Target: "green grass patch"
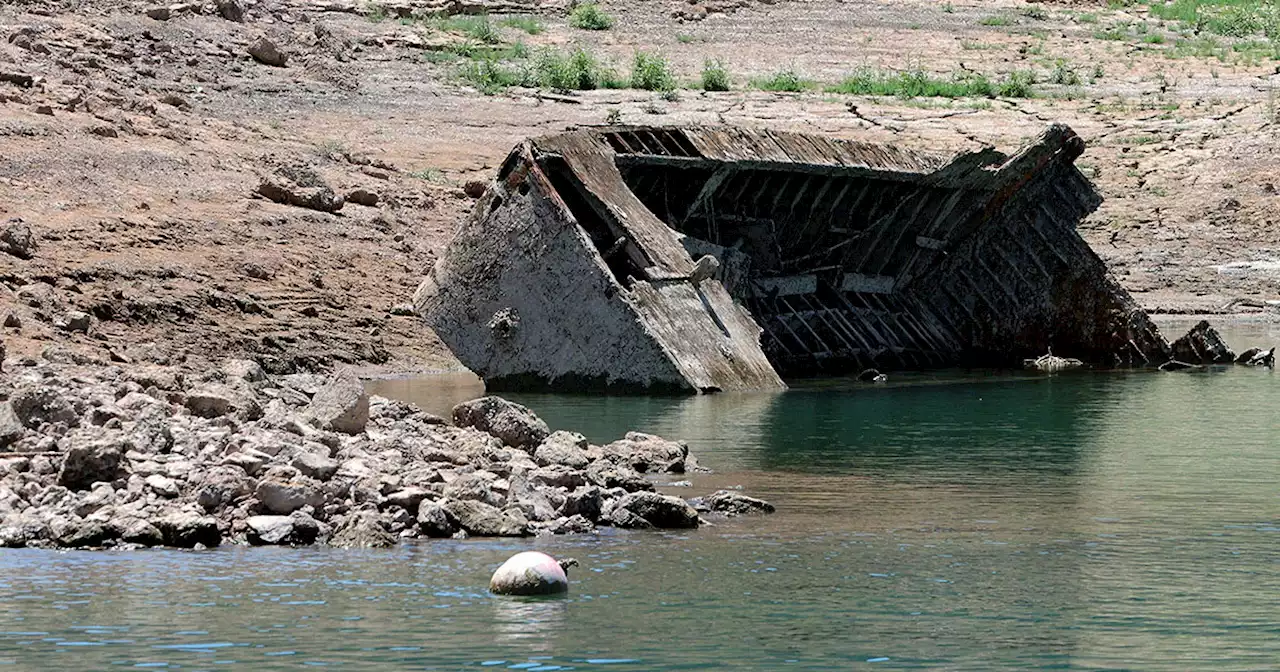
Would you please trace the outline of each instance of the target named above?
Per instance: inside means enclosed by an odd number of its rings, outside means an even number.
[[[434,183],[442,183],[447,181],[442,171],[435,168],[425,168],[420,170],[407,172],[410,177]]]
[[[1099,21],[1099,16],[1095,13],[1082,13],[1075,17],[1076,21],[1081,24],[1097,24]]]
[[[1032,5],[1023,9],[1021,14],[1031,19],[1041,21],[1049,19],[1049,11],[1038,5]]]
[[[1059,85],[1072,86],[1077,86],[1081,84],[1081,78],[1076,68],[1069,62],[1064,59],[1058,59],[1055,63],[1049,77],[1050,83]]]
[[[542,33],[546,30],[543,25],[537,18],[523,16],[507,17],[500,22],[502,26],[515,29],[520,30],[530,35],[537,35]]]
[[[949,77],[941,77],[919,70],[896,73],[869,69],[864,69],[855,72],[837,84],[826,89],[830,93],[878,96],[895,96],[901,98],[989,98],[998,96],[1024,98],[1033,97],[1034,77],[1028,72],[1013,72],[1000,81],[995,81],[983,74],[966,72],[953,74]]]
[[[697,39],[694,35],[685,33],[678,33],[676,36],[677,41],[682,44],[689,44],[693,43],[697,41]]]
[[[1144,36],[1142,42],[1148,44],[1164,44],[1166,40],[1162,34],[1158,33],[1151,33]]]
[[[622,84],[612,69],[603,64],[591,53],[580,48],[567,53],[561,53],[548,49],[539,52],[534,62],[530,79],[536,85],[558,91],[589,90],[604,88],[621,88]]]
[[[596,3],[585,3],[575,7],[570,14],[570,25],[575,28],[586,30],[595,30],[599,31],[611,29],[615,23],[614,18],[603,10]]]
[[[527,75],[523,68],[516,67],[491,59],[483,59],[465,63],[459,71],[459,78],[473,86],[482,93],[486,95],[493,95],[501,92],[510,87],[525,84]]]
[[[1271,38],[1280,38],[1280,6],[1273,0],[1176,0],[1167,3],[1151,2],[1149,8],[1150,15],[1169,21],[1180,21],[1199,30],[1229,37],[1248,37],[1261,34]]]
[[[486,14],[470,16],[451,16],[434,19],[430,22],[431,27],[441,31],[459,33],[484,44],[497,44],[502,41],[498,30]]]
[[[981,19],[979,23],[985,26],[991,26],[1002,27],[1015,25],[1016,21],[1012,17],[1005,15],[993,15]]]
[[[718,60],[707,60],[704,63],[701,75],[701,87],[705,91],[721,92],[730,90],[730,74],[722,62]]]
[[[779,71],[765,77],[751,79],[751,87],[764,91],[783,92],[801,92],[812,88],[814,84],[792,69]]]
[[[660,55],[637,51],[634,56],[630,82],[631,88],[654,91],[668,91],[676,88],[676,81],[665,58]]]

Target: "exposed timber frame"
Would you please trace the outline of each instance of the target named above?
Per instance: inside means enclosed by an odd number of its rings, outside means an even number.
[[[496,388],[531,388],[701,391],[780,388],[784,377],[845,374],[866,368],[917,369],[967,365],[1011,366],[1049,350],[1107,366],[1158,364],[1168,358],[1169,345],[1074,229],[1102,200],[1073,164],[1084,144],[1069,128],[1056,124],[1012,157],[991,149],[945,156],[887,145],[735,127],[611,127],[584,129],[528,140],[515,149],[414,300],[420,313],[463,361]]]

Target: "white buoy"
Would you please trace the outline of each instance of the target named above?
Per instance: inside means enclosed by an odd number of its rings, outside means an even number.
[[[567,568],[579,564],[573,559],[557,560],[546,554],[534,551],[527,551],[514,555],[495,571],[490,580],[489,588],[494,594],[509,595],[544,595],[564,592],[568,590]]]

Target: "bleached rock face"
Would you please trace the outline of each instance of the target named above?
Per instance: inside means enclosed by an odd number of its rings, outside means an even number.
[[[541,552],[529,551],[515,554],[494,572],[489,587],[493,593],[503,595],[543,595],[568,592],[568,579],[566,573],[557,560]]]

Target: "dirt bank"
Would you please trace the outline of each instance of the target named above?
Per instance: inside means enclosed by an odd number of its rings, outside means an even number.
[[[41,355],[69,363],[149,362],[198,366],[230,354],[253,357],[273,373],[325,369],[343,361],[375,370],[446,368],[457,362],[402,306],[471,204],[466,182],[489,179],[501,158],[521,138],[574,125],[606,121],[760,125],[950,149],[1015,144],[1057,120],[1070,124],[1090,145],[1079,162],[1108,200],[1084,225],[1083,235],[1142,304],[1150,310],[1266,313],[1280,294],[1280,245],[1273,230],[1280,170],[1276,167],[1275,52],[1248,40],[1190,34],[1144,9],[998,2],[848,1],[753,3],[603,3],[615,26],[603,32],[572,28],[560,5],[535,9],[536,35],[494,16],[495,35],[485,54],[523,42],[531,64],[539,47],[580,46],[625,76],[636,50],[661,53],[679,82],[693,86],[706,59],[722,60],[730,79],[730,92],[607,90],[541,95],[537,89],[510,87],[485,96],[456,74],[483,61],[466,26],[408,18],[440,3],[223,2],[161,6],[129,2],[29,2],[0,6],[0,217],[5,252],[0,253],[0,317],[10,360]],[[946,81],[979,73],[1001,82],[1014,72],[1033,73],[1035,96],[950,98],[850,95],[822,90],[858,69],[926,72]],[[765,91],[747,84],[790,70],[803,92]]]

